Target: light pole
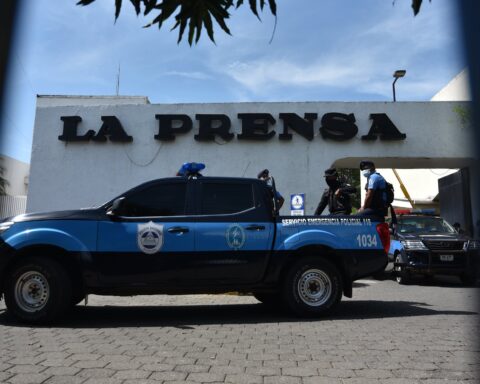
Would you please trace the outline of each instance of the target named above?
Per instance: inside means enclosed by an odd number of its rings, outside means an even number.
[[[404,77],[406,73],[406,70],[396,70],[393,75],[393,76],[395,79],[393,82],[392,86],[393,90],[393,101],[396,102],[396,98],[395,85],[396,81],[400,78]]]

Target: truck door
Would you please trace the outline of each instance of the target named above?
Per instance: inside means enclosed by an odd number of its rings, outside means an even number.
[[[189,191],[187,179],[178,180],[161,181],[133,190],[126,195],[119,214],[113,217],[108,217],[103,221],[99,222],[97,251],[93,257],[95,265],[105,283],[110,284],[118,283],[140,285],[161,285],[175,280],[180,276],[185,263],[191,258],[194,251],[194,223],[195,217],[187,214],[187,195]]]
[[[218,180],[198,179],[196,185],[196,208],[197,218],[195,226],[195,244],[197,267],[196,279],[214,281],[219,283],[223,282],[252,283],[260,280],[264,274],[273,240],[274,224],[264,200],[258,190],[258,186],[250,180]]]

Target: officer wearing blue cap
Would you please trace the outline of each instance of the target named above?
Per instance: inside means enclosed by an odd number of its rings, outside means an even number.
[[[384,218],[387,214],[387,209],[386,182],[384,178],[380,174],[376,172],[375,166],[373,162],[369,160],[360,161],[360,169],[363,176],[367,178],[367,183],[365,187],[366,191],[366,196],[363,204],[358,213],[363,216],[375,216]]]

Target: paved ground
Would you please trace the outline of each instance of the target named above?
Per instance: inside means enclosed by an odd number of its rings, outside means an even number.
[[[478,299],[479,289],[463,288],[452,279],[420,286],[399,286],[392,281],[358,281],[354,290],[354,299],[345,299],[336,312],[327,318],[307,321],[268,311],[252,297],[223,296],[163,296],[124,298],[91,296],[87,307],[79,305],[63,323],[51,328],[32,328],[13,323],[4,310],[4,304],[0,302],[0,383],[120,383],[125,384],[172,383],[261,383],[265,384],[356,383],[473,383],[479,380],[480,350],[475,338],[479,333],[480,321],[475,304]]]

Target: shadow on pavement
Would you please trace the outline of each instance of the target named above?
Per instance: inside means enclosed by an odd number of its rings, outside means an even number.
[[[59,328],[95,328],[104,327],[108,328],[125,327],[145,327],[168,326],[185,329],[193,329],[196,325],[273,323],[290,322],[311,322],[335,320],[350,320],[373,319],[414,316],[455,315],[476,315],[478,312],[463,311],[433,310],[425,303],[401,301],[381,301],[370,300],[366,301],[344,301],[332,312],[324,317],[311,319],[299,318],[280,310],[272,310],[261,304],[239,304],[171,306],[77,306],[60,322],[52,326]],[[0,325],[11,326],[28,326],[14,321],[6,312],[1,312],[0,317]]]

